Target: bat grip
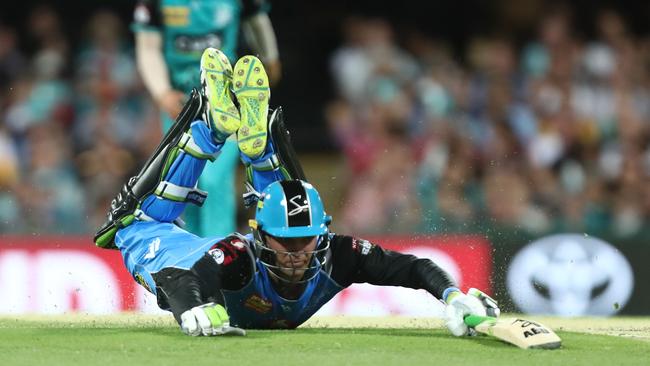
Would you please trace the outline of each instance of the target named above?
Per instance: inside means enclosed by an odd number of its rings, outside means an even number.
[[[487,316],[473,315],[468,315],[464,317],[464,323],[469,327],[475,327],[484,322],[489,321],[496,321],[496,318]]]

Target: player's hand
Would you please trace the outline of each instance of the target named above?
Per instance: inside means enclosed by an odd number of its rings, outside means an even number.
[[[485,308],[487,316],[494,317],[498,317],[500,314],[500,309],[496,300],[495,300],[480,290],[475,288],[470,288],[467,293],[467,294],[475,297],[479,299]]]
[[[166,113],[174,120],[180,113],[184,105],[185,99],[186,99],[185,94],[177,90],[171,89],[159,96],[157,101],[159,108]]]
[[[469,335],[471,331],[465,323],[464,320],[465,316],[472,315],[486,316],[486,309],[480,300],[475,296],[462,293],[460,290],[453,288],[445,291],[445,298],[443,299],[447,305],[445,309],[445,323],[450,332],[454,335],[457,336]]]
[[[181,329],[185,334],[193,336],[201,336],[232,335],[243,336],[246,334],[244,329],[230,326],[229,318],[225,308],[221,304],[208,303],[188,310],[181,314]]]

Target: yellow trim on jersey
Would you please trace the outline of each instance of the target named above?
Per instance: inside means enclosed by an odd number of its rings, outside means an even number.
[[[167,26],[186,26],[189,24],[189,20],[190,8],[185,6],[166,6],[162,8],[164,23]]]

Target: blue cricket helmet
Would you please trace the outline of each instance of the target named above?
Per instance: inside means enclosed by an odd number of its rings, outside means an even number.
[[[319,193],[311,184],[300,180],[286,180],[273,182],[265,188],[258,203],[255,216],[256,230],[260,230],[272,236],[281,238],[319,236],[328,234],[328,226],[331,222],[331,217],[326,214]]]
[[[292,283],[303,283],[311,280],[317,276],[322,268],[328,261],[328,255],[330,246],[328,225],[331,221],[331,217],[326,215],[321,198],[315,188],[309,183],[299,180],[274,181],[264,189],[258,202],[255,219],[250,222],[255,239],[255,250],[261,264],[268,269],[269,273],[279,280]],[[266,234],[278,238],[317,237],[317,244],[314,250],[307,252],[288,252],[271,249],[266,242]],[[310,255],[311,259],[306,267],[282,267],[276,260],[276,255]],[[301,279],[287,279],[283,274],[299,271],[304,271]]]

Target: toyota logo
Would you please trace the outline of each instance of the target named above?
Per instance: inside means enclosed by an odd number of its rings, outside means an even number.
[[[603,315],[613,315],[628,302],[633,290],[634,281],[632,268],[626,258],[613,246],[599,239],[578,234],[561,234],[546,237],[533,242],[520,251],[511,262],[507,276],[507,286],[514,303],[525,313],[554,314],[562,316]]]

